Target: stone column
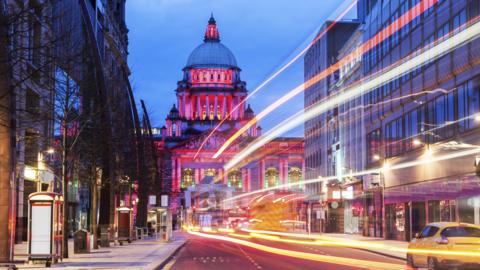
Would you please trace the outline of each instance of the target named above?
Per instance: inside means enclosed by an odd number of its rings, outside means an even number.
[[[202,108],[201,107],[201,95],[198,95],[197,98],[197,109],[198,119],[201,119],[201,114],[202,116],[201,112]]]
[[[176,189],[178,190],[180,186],[181,176],[181,167],[182,169],[181,163],[181,159],[177,159],[177,176]]]
[[[195,184],[198,184],[200,181],[200,170],[197,168],[195,168],[194,171],[194,178]]]
[[[214,97],[214,118],[217,117],[218,113],[218,97],[216,94]]]
[[[183,117],[187,116],[186,111],[186,95],[184,92],[182,95],[182,108],[180,112],[181,117]]]
[[[248,182],[248,178],[247,169],[245,169],[245,168],[241,170],[242,174],[242,191],[245,192],[249,189],[247,189]]]
[[[288,168],[289,164],[288,159],[287,157],[284,161],[284,172],[285,182],[283,183],[288,184],[289,182],[289,178],[288,180],[289,174],[288,175],[289,170]]]
[[[227,109],[227,96],[225,95],[223,95],[223,107],[222,118],[226,118],[227,114],[228,114]]]
[[[228,171],[224,170],[223,171],[223,182],[224,184],[228,184]]]
[[[263,189],[265,186],[265,161],[263,158],[260,162],[260,185],[261,185],[260,189]]]
[[[206,119],[209,119],[210,115],[209,99],[210,95],[206,95]]]
[[[285,183],[284,166],[284,160],[280,158],[278,162],[279,174],[279,184],[281,185]]]

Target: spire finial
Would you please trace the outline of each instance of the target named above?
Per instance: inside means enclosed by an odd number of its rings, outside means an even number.
[[[204,41],[207,42],[218,42],[220,41],[219,34],[218,30],[216,26],[216,22],[213,16],[213,12],[212,11],[211,15],[210,19],[209,19],[207,28],[205,34]]]

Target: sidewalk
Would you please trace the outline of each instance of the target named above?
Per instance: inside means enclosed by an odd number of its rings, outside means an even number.
[[[406,259],[406,251],[408,247],[408,242],[402,241],[390,240],[386,240],[382,238],[368,237],[363,236],[359,235],[349,234],[345,234],[325,233],[320,235],[327,240],[337,241],[341,241],[350,240],[350,243],[358,242],[359,246],[358,249],[359,249],[379,254],[404,260]]]
[[[125,269],[134,270],[139,269],[143,270],[150,269],[155,269],[166,260],[179,248],[186,242],[186,237],[180,232],[174,232],[173,241],[169,243],[165,243],[161,241],[153,239],[138,240],[128,244],[113,246],[106,248],[100,248],[88,254],[73,254],[73,241],[69,241],[69,251],[70,257],[57,264],[53,264],[52,268],[76,269],[80,270],[91,269]],[[45,264],[36,264],[32,265],[26,264],[16,265],[20,269],[45,269]],[[15,246],[15,254],[23,254],[27,253],[27,243],[23,243]],[[16,256],[15,260],[26,260],[26,257],[22,257]]]

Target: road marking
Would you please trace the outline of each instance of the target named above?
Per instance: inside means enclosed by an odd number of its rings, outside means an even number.
[[[247,259],[249,259],[252,264],[258,269],[262,269],[262,267],[249,255],[242,249],[240,245],[236,245],[241,251]]]

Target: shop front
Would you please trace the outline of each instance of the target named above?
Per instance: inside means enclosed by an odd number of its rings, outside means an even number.
[[[363,225],[364,220],[363,216],[364,208],[362,192],[362,184],[360,181],[359,183],[351,184],[343,188],[342,195],[344,207],[344,233],[349,234],[362,234],[363,230]]]
[[[475,224],[480,224],[480,179],[473,174],[456,177],[447,178],[394,187],[385,189],[385,227],[386,233],[385,238],[390,239],[408,241],[428,223],[437,222],[461,222]]]

